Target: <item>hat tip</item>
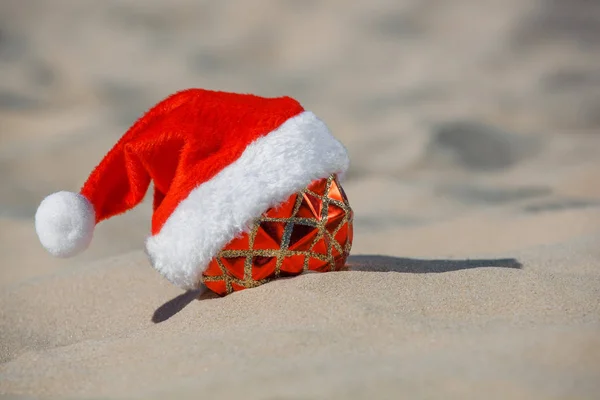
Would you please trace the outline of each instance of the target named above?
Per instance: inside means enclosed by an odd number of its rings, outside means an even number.
[[[91,242],[96,221],[94,208],[90,201],[81,194],[65,191],[50,194],[42,201],[35,214],[35,226],[38,237],[43,247],[52,255],[63,258],[75,256],[85,250]]]

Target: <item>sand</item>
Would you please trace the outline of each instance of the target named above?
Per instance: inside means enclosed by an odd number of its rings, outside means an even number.
[[[279,399],[448,398],[595,399],[600,391],[600,7],[593,1],[474,1],[279,2],[275,1],[169,2],[102,1],[8,1],[0,3],[0,384],[0,398],[118,399],[209,398]],[[272,95],[290,94],[321,116],[350,151],[352,167],[343,185],[355,212],[355,240],[347,271],[284,279],[222,298],[207,292],[182,292],[154,272],[142,250],[152,217],[149,200],[131,212],[98,225],[93,245],[83,254],[68,260],[51,258],[39,245],[33,227],[34,210],[45,195],[58,190],[77,190],[103,155],[142,112],[170,92],[190,86]]]

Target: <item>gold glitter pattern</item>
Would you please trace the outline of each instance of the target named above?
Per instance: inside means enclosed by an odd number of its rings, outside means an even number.
[[[353,234],[353,213],[347,198],[336,176],[332,175],[328,178],[315,181],[301,191],[293,195],[284,203],[267,211],[253,223],[250,232],[234,239],[218,253],[203,273],[201,280],[208,288],[221,295],[226,295],[238,290],[255,287],[282,276],[294,276],[306,271],[325,272],[345,269],[345,262],[351,250]]]

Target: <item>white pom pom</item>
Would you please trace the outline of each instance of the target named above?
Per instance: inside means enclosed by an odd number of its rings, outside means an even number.
[[[41,203],[37,210],[35,217],[35,226],[40,242],[47,251],[56,257],[71,257],[86,249],[92,240],[95,223],[95,213],[93,205],[82,194],[62,191],[47,196]]]

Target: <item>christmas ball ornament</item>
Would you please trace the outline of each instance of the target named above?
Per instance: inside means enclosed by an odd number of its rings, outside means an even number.
[[[208,288],[221,295],[260,285],[281,276],[292,276],[308,271],[326,272],[344,269],[346,259],[350,252],[353,235],[353,214],[345,194],[336,176],[332,175],[327,179],[321,179],[312,183],[303,190],[295,194],[282,204],[269,210],[254,222],[250,231],[235,239],[225,246],[211,262],[203,274],[202,280]]]
[[[184,289],[197,289],[202,283],[221,295],[256,286],[281,276],[295,275],[307,271],[335,271],[343,268],[352,244],[352,211],[340,183],[349,165],[347,151],[317,116],[290,97],[267,98],[249,94],[240,94],[200,89],[187,89],[167,97],[144,114],[121,138],[94,169],[78,193],[62,191],[50,195],[43,200],[35,214],[35,225],[41,244],[50,253],[59,257],[71,257],[85,250],[91,243],[95,225],[111,217],[132,209],[143,200],[151,182],[154,188],[151,235],[146,239],[145,250],[153,267],[169,281]]]

